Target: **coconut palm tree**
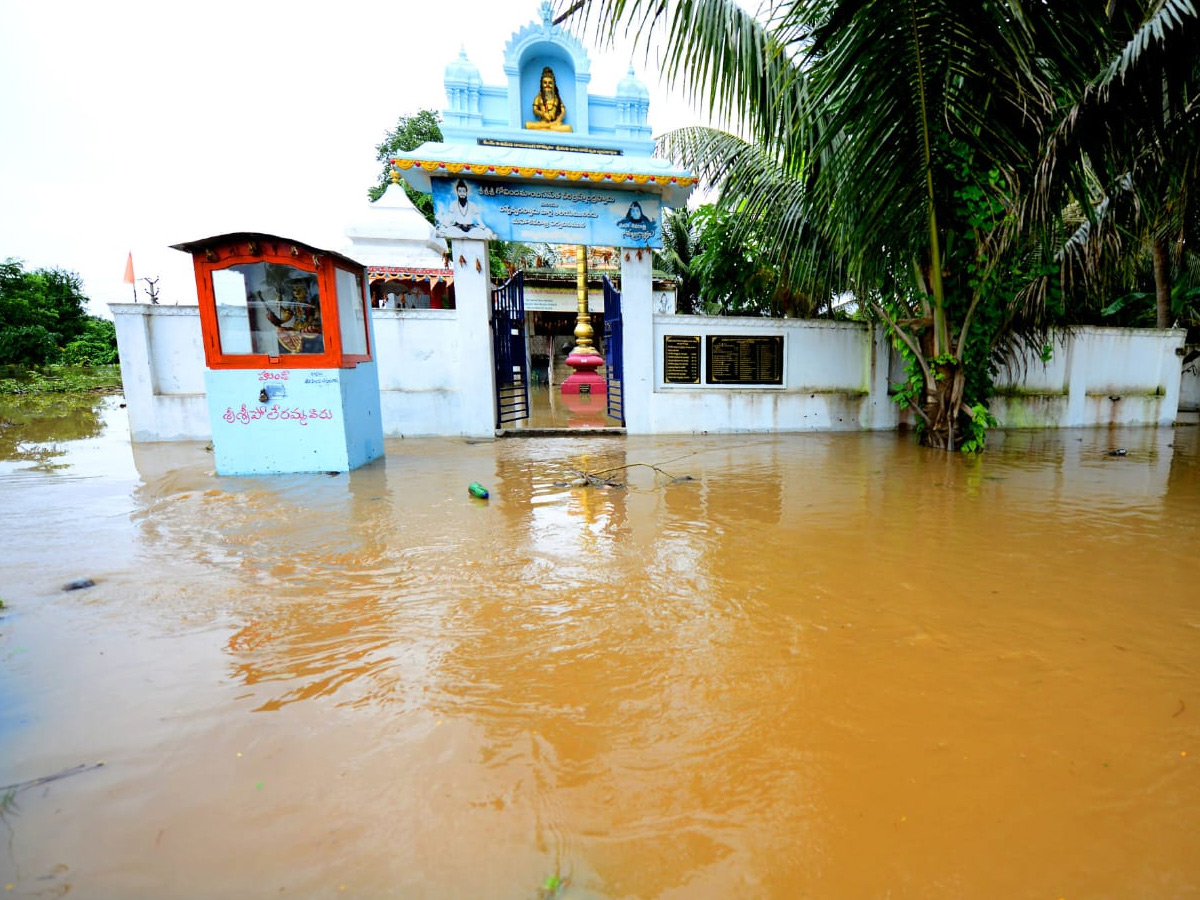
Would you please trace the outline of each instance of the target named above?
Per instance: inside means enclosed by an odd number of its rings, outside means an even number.
[[[1065,244],[1062,253],[1068,275],[1077,277],[1085,290],[1094,291],[1148,248],[1152,260],[1155,286],[1157,327],[1165,328],[1176,318],[1172,306],[1175,283],[1172,272],[1186,269],[1189,242],[1193,252],[1199,245],[1200,200],[1195,194],[1200,181],[1200,48],[1200,16],[1195,0],[1154,0],[1145,4],[1128,4],[1113,17],[1106,64],[1064,111],[1048,139],[1034,187],[1025,204],[1025,219],[1033,226],[1053,225],[1066,193],[1084,205],[1087,219]]]
[[[900,395],[919,419],[925,443],[950,449],[985,423],[990,368],[1015,338],[1036,333],[1046,322],[1035,304],[1013,304],[1022,284],[1057,268],[1052,252],[1017,227],[1016,211],[1032,182],[1046,123],[1052,121],[1061,96],[1075,96],[1104,62],[1105,3],[1041,3],[1018,0],[782,0],[755,17],[730,0],[580,0],[578,14],[609,35],[623,23],[649,42],[657,32],[666,40],[662,70],[738,134],[672,137],[676,156],[722,186],[722,202],[739,207],[798,281],[821,277],[855,291],[861,303],[883,322],[910,361],[912,378]],[[1046,290],[1037,298],[1044,309],[1056,296]]]

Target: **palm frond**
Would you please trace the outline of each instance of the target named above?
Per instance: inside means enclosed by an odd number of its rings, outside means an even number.
[[[1108,90],[1118,81],[1124,81],[1130,72],[1144,65],[1147,57],[1162,51],[1189,33],[1194,34],[1195,21],[1199,18],[1196,5],[1190,0],[1157,0],[1142,24],[1109,66],[1107,71],[1097,83],[1096,88],[1101,92]],[[1191,43],[1192,53],[1196,45]]]
[[[664,49],[661,58],[652,61],[670,82],[681,87],[686,97],[719,121],[737,124],[751,140],[779,151],[783,156],[800,157],[804,153],[795,143],[805,135],[800,125],[806,105],[803,80],[798,77],[790,37],[770,29],[733,0],[588,0],[573,6],[569,19],[607,45],[619,35],[630,37],[649,55],[659,41]]]
[[[832,241],[816,223],[830,221],[828,216],[818,216],[810,206],[810,193],[803,178],[791,173],[779,163],[776,157],[756,145],[717,129],[693,127],[670,132],[659,140],[659,151],[680,165],[697,173],[706,187],[719,191],[719,204],[738,214],[733,237],[742,241],[753,232],[760,249],[760,258],[783,274],[792,288],[811,292],[814,281],[832,284],[840,280],[841,261],[832,255]]]
[[[1197,90],[1200,86],[1200,58],[1195,49],[1200,43],[1200,18],[1193,0],[1159,0],[1139,28],[1113,56],[1101,75],[1083,89],[1079,99],[1066,110],[1048,139],[1026,207],[1025,220],[1042,225],[1054,216],[1068,195],[1087,204],[1089,198],[1083,187],[1084,172],[1089,165],[1097,171],[1105,185],[1115,185],[1137,168],[1149,171],[1150,156],[1162,149],[1195,143]]]

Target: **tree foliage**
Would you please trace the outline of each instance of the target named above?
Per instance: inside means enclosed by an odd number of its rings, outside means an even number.
[[[702,312],[699,294],[699,280],[696,270],[696,260],[700,252],[700,242],[699,227],[691,210],[684,206],[668,212],[663,216],[663,249],[657,252],[657,261],[662,270],[675,279],[675,296],[676,314],[694,314]]]
[[[812,318],[831,311],[832,295],[828,290],[813,289],[812,283],[802,284],[789,277],[786,266],[770,249],[757,229],[744,227],[740,209],[707,204],[698,207],[690,217],[696,235],[697,247],[689,268],[699,294],[694,309],[708,315],[781,316],[803,318]]]
[[[71,366],[92,366],[111,365],[118,362],[115,326],[113,322],[97,317],[89,317],[84,332],[76,339],[66,344],[62,349],[61,363]]]
[[[116,340],[112,323],[89,315],[86,311],[87,300],[80,277],[74,273],[55,268],[26,271],[21,261],[9,257],[0,266],[0,365],[40,366],[63,361],[75,364],[108,364],[116,361]]]
[[[1145,3],[1114,0],[1105,36],[1107,55],[1099,70],[1071,100],[1049,133],[1034,185],[1024,205],[1025,218],[1031,225],[1053,228],[1063,207],[1080,212],[1062,252],[1068,290],[1103,307],[1102,315],[1127,307],[1143,322],[1147,317],[1131,307],[1150,307],[1149,324],[1161,327],[1198,321],[1187,295],[1196,288],[1197,250],[1200,246],[1200,67],[1200,20],[1194,0],[1157,0]],[[1143,273],[1151,272],[1152,292],[1143,291]]]
[[[871,316],[882,322],[909,363],[909,380],[896,395],[912,409],[926,442],[938,447],[979,446],[994,368],[1019,346],[1037,346],[1064,311],[1063,268],[1071,253],[1061,213],[1073,200],[1088,225],[1122,183],[1139,187],[1142,221],[1149,237],[1186,227],[1193,205],[1163,201],[1191,193],[1196,182],[1198,17],[1193,0],[1077,0],[1051,4],[1024,0],[780,0],[753,16],[734,0],[581,0],[584,20],[611,37],[624,25],[647,43],[657,34],[665,38],[664,73],[738,133],[695,128],[668,136],[663,149],[720,191],[720,207],[735,216],[731,247],[753,243],[757,263],[767,263],[803,298],[851,290]]]
[[[401,115],[395,128],[389,131],[382,142],[376,146],[376,158],[382,165],[378,182],[368,190],[368,196],[372,202],[378,200],[392,181],[392,171],[391,160],[400,152],[413,150],[427,142],[441,142],[443,137],[440,127],[440,114],[432,110],[424,109],[412,115]],[[434,219],[431,195],[417,191],[402,181],[405,192],[416,208],[432,223]]]

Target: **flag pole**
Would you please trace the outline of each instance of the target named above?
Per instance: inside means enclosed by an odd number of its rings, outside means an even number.
[[[131,250],[127,258],[127,263],[124,276],[124,281],[130,284],[133,292],[133,302],[137,303],[136,288],[136,283]]]

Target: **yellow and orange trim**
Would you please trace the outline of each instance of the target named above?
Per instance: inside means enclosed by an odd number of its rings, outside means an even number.
[[[415,167],[432,174],[441,171],[451,175],[466,174],[486,176],[509,177],[515,174],[524,178],[540,178],[548,180],[564,179],[570,181],[583,181],[616,183],[630,183],[640,185],[674,185],[682,187],[692,187],[699,180],[693,176],[673,176],[644,173],[619,173],[481,164],[434,160],[419,160],[404,158],[392,159],[392,164],[400,169],[409,170]]]

